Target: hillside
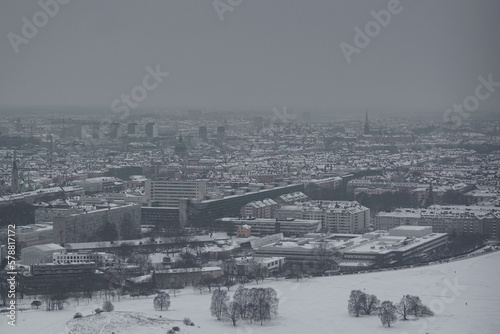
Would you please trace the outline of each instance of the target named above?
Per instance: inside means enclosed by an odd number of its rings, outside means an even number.
[[[109,333],[122,334],[164,332],[173,326],[181,327],[181,333],[263,333],[267,334],[290,333],[385,333],[397,331],[397,333],[498,333],[497,313],[500,308],[500,251],[449,263],[395,271],[305,279],[299,281],[291,280],[268,281],[258,286],[269,286],[275,288],[280,296],[279,317],[263,326],[252,324],[240,323],[238,327],[219,322],[209,315],[210,296],[207,292],[201,296],[190,288],[185,289],[176,297],[172,297],[172,305],[169,311],[159,312],[153,310],[152,296],[138,299],[123,298],[120,302],[114,302],[115,312],[110,314],[92,315],[92,310],[101,306],[103,300],[91,302],[81,301],[79,306],[72,303],[61,311],[30,310],[18,313],[18,324],[13,332],[9,325],[9,332],[28,334],[32,333],[63,334],[72,328],[72,333]],[[423,319],[397,322],[389,329],[382,326],[377,316],[350,317],[347,313],[347,301],[351,289],[359,289],[378,296],[380,300],[398,301],[404,293],[419,295],[425,304],[431,307],[436,313],[435,317]],[[187,316],[195,323],[194,327],[184,326],[180,320]],[[2,315],[0,325],[0,333],[8,327],[6,318]],[[77,322],[71,318],[77,312],[81,312],[85,317]]]

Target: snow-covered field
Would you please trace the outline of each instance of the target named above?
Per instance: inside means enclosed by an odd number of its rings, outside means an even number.
[[[280,296],[279,317],[263,326],[241,322],[237,327],[218,321],[211,317],[209,309],[211,295],[207,293],[201,295],[190,288],[185,289],[176,297],[172,297],[170,310],[162,312],[153,310],[153,296],[136,299],[127,298],[114,302],[115,312],[92,316],[92,310],[102,305],[102,300],[93,302],[81,301],[77,306],[72,302],[62,311],[31,310],[18,312],[17,327],[8,326],[4,312],[0,317],[0,333],[47,334],[67,334],[70,327],[75,334],[100,333],[130,334],[143,333],[164,333],[174,326],[179,326],[183,334],[212,333],[265,334],[288,333],[428,333],[472,333],[476,334],[499,333],[500,289],[500,251],[449,263],[395,271],[304,279],[297,282],[293,280],[267,281],[258,285],[274,287]],[[384,328],[376,315],[355,318],[347,315],[347,300],[352,289],[359,289],[375,295],[381,300],[399,301],[403,294],[419,295],[425,304],[435,311],[436,316],[417,320],[399,321],[389,328]],[[181,320],[188,316],[196,326],[185,326]],[[76,311],[88,317],[81,319],[71,320]],[[26,300],[27,305],[32,301]]]

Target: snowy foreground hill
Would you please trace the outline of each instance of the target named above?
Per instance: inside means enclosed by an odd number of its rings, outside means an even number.
[[[0,317],[0,333],[47,334],[61,334],[70,332],[75,334],[100,333],[130,334],[134,333],[165,333],[174,326],[178,326],[181,334],[213,333],[264,334],[287,333],[430,333],[472,333],[477,334],[498,333],[500,302],[500,251],[449,263],[401,270],[352,275],[302,279],[298,282],[294,280],[267,281],[258,285],[276,288],[280,298],[279,317],[263,326],[241,322],[237,327],[218,321],[211,317],[209,309],[211,295],[207,293],[201,295],[190,288],[185,289],[176,297],[172,297],[170,310],[162,312],[153,310],[153,296],[138,299],[122,298],[121,302],[115,301],[115,312],[92,316],[92,310],[102,305],[102,300],[90,302],[80,300],[80,305],[75,305],[73,301],[62,311],[27,310],[17,314],[18,319],[16,328],[7,325],[5,314]],[[347,300],[352,289],[359,289],[376,296],[381,300],[390,300],[396,302],[405,294],[417,295],[437,314],[433,317],[397,322],[390,328],[384,328],[376,315],[355,318],[347,314]],[[186,326],[181,322],[187,316],[194,322],[195,326]],[[80,311],[85,318],[72,320],[73,314]],[[32,301],[26,300],[26,306]]]

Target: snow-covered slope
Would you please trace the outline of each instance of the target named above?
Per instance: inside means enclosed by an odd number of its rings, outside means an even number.
[[[211,317],[209,309],[211,296],[207,293],[201,295],[190,288],[185,289],[176,297],[172,296],[170,310],[161,312],[153,310],[153,297],[134,299],[127,298],[114,302],[115,312],[107,314],[86,331],[83,326],[71,333],[100,333],[104,327],[103,333],[164,333],[173,326],[180,326],[181,333],[250,333],[254,334],[301,333],[458,333],[472,333],[477,334],[498,333],[498,313],[500,309],[500,251],[449,263],[395,271],[304,279],[298,282],[292,280],[267,281],[258,285],[274,287],[280,296],[279,317],[264,325],[240,323],[237,327],[217,321]],[[359,289],[375,295],[381,300],[399,301],[403,294],[419,295],[424,303],[436,311],[436,316],[417,320],[399,321],[389,328],[384,328],[376,315],[355,318],[347,315],[347,300],[352,289]],[[80,305],[71,304],[61,311],[30,310],[18,313],[17,328],[8,327],[4,313],[0,317],[0,333],[47,334],[57,334],[68,333],[69,328],[75,329],[73,315],[79,311],[90,320],[99,316],[92,315],[92,310],[102,305],[102,300],[89,303],[80,300]],[[132,316],[140,317],[144,326],[140,328],[131,321],[117,318],[131,316],[121,312],[132,312]],[[181,320],[187,316],[195,323],[194,327],[183,326]]]

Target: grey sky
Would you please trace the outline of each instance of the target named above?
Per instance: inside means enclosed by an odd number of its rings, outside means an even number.
[[[0,11],[0,106],[96,106],[109,109],[112,101],[141,83],[147,73],[146,66],[156,67],[171,74],[139,105],[145,107],[239,110],[267,110],[285,105],[292,109],[337,112],[371,109],[380,112],[400,112],[402,116],[420,112],[442,112],[472,94],[478,83],[478,76],[492,74],[494,81],[500,81],[500,2],[496,0],[449,0],[433,1],[401,0],[401,10],[359,54],[354,54],[350,63],[346,61],[339,45],[344,42],[354,45],[355,27],[364,28],[366,23],[374,19],[369,11],[387,9],[389,0],[356,1],[322,0],[243,0],[220,20],[211,0],[198,1],[176,0],[75,0],[60,6],[59,11],[27,44],[20,44],[16,55],[7,35],[12,32],[22,37],[23,16],[33,23],[33,15],[42,8],[35,1],[5,0]],[[500,111],[500,88],[482,103],[479,110]]]

